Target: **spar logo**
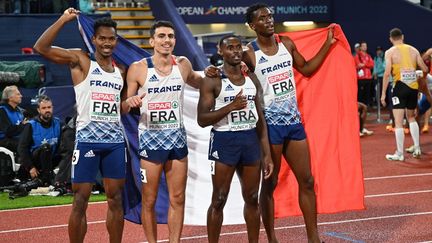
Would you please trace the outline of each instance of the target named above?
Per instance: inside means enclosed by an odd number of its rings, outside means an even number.
[[[117,102],[120,100],[119,96],[115,94],[101,93],[93,92],[92,95],[92,100],[104,101]]]
[[[278,82],[282,80],[285,80],[289,78],[290,76],[288,72],[285,72],[275,75],[269,77],[268,79],[268,83],[271,84]]]
[[[172,101],[174,102],[160,102],[148,103],[148,109],[151,110],[164,110],[173,109],[177,109],[178,107],[179,106],[177,101]]]

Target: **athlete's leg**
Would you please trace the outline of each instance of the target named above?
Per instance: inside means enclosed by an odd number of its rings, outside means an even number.
[[[170,204],[168,214],[169,241],[173,243],[180,242],[180,239],[183,226],[184,218],[185,194],[186,183],[187,179],[187,171],[188,167],[187,162],[187,157],[179,160],[171,160],[166,163],[164,167],[169,195]]]
[[[299,140],[300,141],[292,140],[287,141],[284,147],[284,156],[288,162],[299,184],[299,204],[302,211],[306,227],[308,239],[308,242],[320,242],[318,234],[317,221],[316,198],[314,188],[314,179],[311,172],[309,149],[307,139]]]
[[[395,136],[397,148],[397,152],[399,155],[403,155],[404,136],[403,125],[403,121],[405,113],[405,109],[393,109],[393,114],[395,122]]]
[[[423,124],[422,133],[428,133],[429,129],[429,121],[431,114],[432,109],[430,107],[424,114],[423,118],[424,120]]]
[[[418,148],[420,144],[419,142],[419,138],[420,134],[419,127],[417,122],[415,119],[415,110],[411,109],[406,109],[406,114],[409,124],[410,131],[413,141],[415,147]]]
[[[105,193],[107,198],[108,206],[106,225],[110,238],[110,243],[116,242],[120,243],[122,239],[123,228],[124,224],[124,220],[123,216],[124,216],[122,204],[122,188],[123,190],[125,179],[116,179],[104,178],[103,183],[104,183]]]
[[[242,193],[243,198],[245,203],[243,212],[247,227],[248,237],[248,243],[258,242],[259,235],[260,221],[259,219],[260,215],[258,205],[258,194],[260,179],[260,165],[258,160],[255,165],[245,166],[239,166],[236,171],[239,177],[241,183]]]
[[[142,210],[141,215],[142,223],[147,240],[149,242],[153,243],[157,241],[157,227],[155,209],[155,205],[157,197],[158,189],[160,178],[163,168],[163,163],[155,163],[141,159],[141,165],[142,173],[141,177],[143,182],[142,187]]]
[[[86,209],[87,211],[88,202],[91,192],[92,187],[92,183],[72,183],[72,190],[74,194],[72,209],[69,219],[68,226],[68,231],[70,242],[73,243],[83,242],[87,230]]]
[[[282,145],[275,145],[273,144],[270,146],[271,150],[271,154],[274,165],[274,169],[271,177],[266,180],[262,180],[261,189],[259,199],[261,216],[266,232],[269,243],[278,242],[275,235],[274,226],[274,204],[273,193],[275,188],[277,184],[278,176],[280,168],[282,152]]]
[[[235,171],[235,167],[224,164],[219,162],[215,162],[215,173],[212,177],[212,181],[213,189],[212,195],[211,204],[208,209],[207,216],[207,225],[208,241],[211,243],[220,241],[219,240],[220,233],[223,220],[223,209],[227,200],[229,192],[232,179]],[[259,217],[258,220],[259,223]]]

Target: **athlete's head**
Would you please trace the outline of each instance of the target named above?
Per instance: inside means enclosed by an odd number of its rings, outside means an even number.
[[[7,103],[15,107],[16,106],[20,104],[22,100],[22,96],[17,86],[13,85],[9,86],[6,86],[3,91],[2,94],[2,101],[5,103]]]
[[[111,18],[105,17],[106,18],[101,18],[95,21],[94,26],[94,34],[92,40],[96,50],[98,53],[105,57],[108,57],[112,55],[112,52],[117,43],[116,29],[117,25]]]
[[[249,6],[246,12],[246,20],[250,27],[252,29],[259,35],[269,36],[273,35],[274,31],[274,21],[272,12],[267,4],[259,3]]]
[[[240,64],[241,62],[243,51],[242,46],[242,42],[240,37],[232,34],[231,35],[227,35],[221,38],[218,44],[219,46],[219,54],[223,57],[224,63],[227,63],[234,66]]]
[[[403,42],[403,38],[404,36],[402,32],[399,28],[392,28],[394,29],[390,30],[390,41],[392,42],[396,41],[400,41],[402,40]]]
[[[150,31],[150,41],[149,39],[150,44],[154,49],[155,52],[166,55],[171,54],[174,48],[176,40],[175,37],[174,25],[171,22],[167,21],[157,21],[151,26]]]
[[[53,111],[53,107],[51,99],[48,96],[44,95],[40,95],[37,101],[38,105],[37,110],[41,119],[45,121],[49,121],[52,117]]]

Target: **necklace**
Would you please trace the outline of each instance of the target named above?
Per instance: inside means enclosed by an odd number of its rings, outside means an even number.
[[[152,57],[153,66],[159,73],[165,76],[169,76],[167,75],[171,74],[173,67],[173,65],[171,65],[169,70],[167,71],[163,71],[157,67],[155,63],[153,58]]]

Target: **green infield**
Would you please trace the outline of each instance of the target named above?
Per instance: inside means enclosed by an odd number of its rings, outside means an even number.
[[[3,191],[0,195],[0,210],[11,209],[26,208],[44,206],[71,204],[74,198],[70,195],[68,196],[60,196],[56,197],[46,196],[31,196],[21,197],[13,199],[9,199],[9,194]],[[104,201],[107,200],[105,194],[101,194],[97,195],[91,195],[89,202],[93,202]]]

